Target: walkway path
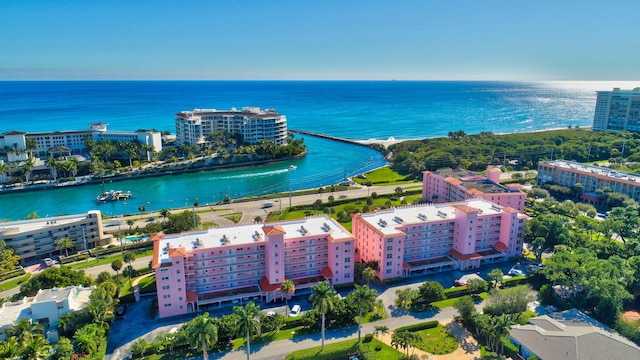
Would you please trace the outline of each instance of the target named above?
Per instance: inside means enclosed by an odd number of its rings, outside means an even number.
[[[471,360],[480,358],[479,346],[473,337],[458,323],[450,319],[451,320],[440,321],[440,323],[452,332],[460,344],[456,350],[450,354],[440,355],[435,355],[417,348],[410,348],[409,353],[418,355],[421,359],[424,356],[430,360]],[[390,346],[393,332],[379,336],[378,339]]]

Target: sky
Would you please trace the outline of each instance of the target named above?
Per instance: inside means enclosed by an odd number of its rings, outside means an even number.
[[[640,80],[640,21],[640,0],[620,0],[609,2],[590,0],[535,1],[493,0],[229,0],[137,1],[1,0],[0,5],[0,80],[185,79],[212,80],[614,80]]]

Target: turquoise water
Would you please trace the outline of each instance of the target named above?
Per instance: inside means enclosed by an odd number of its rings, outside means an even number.
[[[566,127],[570,125],[588,126],[592,123],[596,90],[608,90],[614,87],[631,88],[639,84],[615,82],[473,82],[332,81],[103,81],[53,82],[0,82],[0,132],[19,130],[29,132],[88,128],[88,123],[97,121],[106,122],[111,130],[136,130],[142,128],[175,131],[174,114],[182,110],[252,106],[276,109],[287,116],[289,127],[354,139],[412,139],[447,135],[451,131],[508,133]],[[201,204],[217,202],[227,194],[234,198],[334,184],[346,175],[353,175],[384,164],[381,155],[368,148],[310,137],[304,137],[310,153],[305,158],[291,162],[250,168],[186,174],[107,183],[104,190],[132,191],[133,197],[129,201],[101,204],[94,200],[101,191],[100,184],[43,191],[0,195],[0,219],[21,219],[35,210],[39,216],[79,213],[97,208],[109,215],[138,212],[140,205],[152,210],[190,205],[196,200]],[[285,171],[292,163],[298,166],[296,171]]]
[[[137,241],[146,240],[150,237],[142,235],[135,235],[133,236],[129,236],[125,237],[125,241],[128,242],[133,242]]]

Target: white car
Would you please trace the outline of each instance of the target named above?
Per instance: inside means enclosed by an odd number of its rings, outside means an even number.
[[[50,258],[44,258],[43,260],[46,266],[49,267],[53,266],[54,264],[53,260]]]
[[[294,305],[291,309],[290,313],[290,317],[300,316],[301,309],[300,305]]]

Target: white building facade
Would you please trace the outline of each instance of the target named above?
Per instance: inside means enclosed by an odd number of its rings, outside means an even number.
[[[622,90],[619,88],[615,88],[611,91],[597,91],[597,96],[593,126],[593,130],[626,130],[640,132],[640,86],[630,90]]]
[[[207,136],[217,131],[226,131],[241,134],[246,143],[254,145],[264,140],[273,141],[277,145],[287,145],[287,120],[285,116],[277,113],[274,109],[262,110],[256,107],[244,107],[240,110],[233,108],[229,110],[203,109],[196,109],[192,111],[183,111],[177,114],[175,119],[176,129],[176,140],[178,144],[185,144],[194,145],[207,143]]]
[[[86,130],[76,130],[45,132],[31,132],[12,131],[0,135],[0,147],[7,147],[15,149],[19,151],[9,151],[7,154],[8,161],[23,161],[27,159],[26,146],[26,138],[35,138],[36,148],[33,152],[35,156],[46,157],[50,150],[61,147],[69,148],[70,152],[77,154],[82,153],[86,148],[86,143],[85,138],[89,137],[95,140],[108,140],[128,142],[137,141],[142,144],[151,146],[156,153],[162,151],[162,138],[160,132],[153,130],[138,130],[133,132],[125,131],[109,131],[106,123],[97,122],[89,124],[90,129]],[[150,152],[146,154],[147,161],[152,161],[152,155]]]

